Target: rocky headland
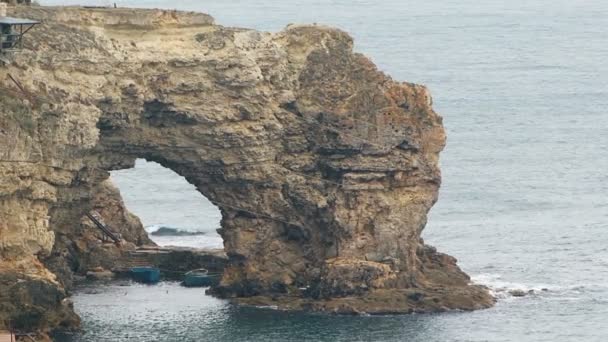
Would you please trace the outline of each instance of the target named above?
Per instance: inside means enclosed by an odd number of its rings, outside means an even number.
[[[353,40],[343,31],[323,26],[289,26],[277,34],[218,25],[206,14],[154,10],[11,7],[8,15],[36,19],[43,22],[27,35],[23,51],[10,56],[10,64],[0,67],[0,323],[23,329],[45,331],[79,326],[68,297],[72,276],[97,267],[110,269],[120,253],[150,243],[138,219],[127,212],[118,192],[108,181],[109,171],[133,167],[136,157],[157,162],[181,175],[222,210],[221,230],[228,259],[221,283],[212,292],[240,303],[343,313],[397,313],[483,309],[495,303],[485,287],[470,284],[470,278],[457,267],[456,260],[424,244],[420,237],[430,209],[436,201],[441,181],[438,159],[446,141],[441,117],[433,111],[431,97],[425,86],[399,82],[380,72],[368,58],[353,51]],[[95,208],[125,238],[123,245],[103,244],[83,214]]]

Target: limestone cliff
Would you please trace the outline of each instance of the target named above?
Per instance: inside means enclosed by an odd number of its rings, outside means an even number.
[[[39,7],[13,9],[13,15],[40,19],[44,23],[29,34],[25,50],[0,71],[0,214],[3,264],[17,265],[24,260],[44,260],[58,244],[63,248],[80,241],[74,234],[84,211],[94,206],[94,190],[107,179],[109,170],[131,167],[137,157],[155,161],[182,175],[222,210],[221,232],[230,261],[216,294],[252,304],[273,301],[282,307],[345,312],[402,312],[484,308],[494,302],[485,289],[469,284],[469,278],[457,267],[454,259],[424,245],[420,237],[429,210],[436,200],[441,179],[437,160],[446,140],[440,117],[431,108],[431,96],[424,86],[397,82],[381,72],[365,56],[353,52],[353,40],[343,31],[321,26],[290,26],[277,34],[215,25],[212,18],[203,14],[148,10],[102,10]],[[29,263],[31,270],[10,269],[24,276],[41,279],[61,291],[61,286],[41,263]],[[22,93],[8,78],[8,73],[20,82],[28,95]]]

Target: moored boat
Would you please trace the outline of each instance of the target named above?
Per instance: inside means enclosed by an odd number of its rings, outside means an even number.
[[[219,280],[221,274],[211,274],[208,270],[204,269],[196,269],[198,270],[193,270],[186,273],[184,280],[182,284],[187,287],[203,287],[215,285]]]
[[[154,284],[160,282],[160,269],[153,267],[135,267],[130,269],[130,273],[133,280],[141,283],[150,284]]]

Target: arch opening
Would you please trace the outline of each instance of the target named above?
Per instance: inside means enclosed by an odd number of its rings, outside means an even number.
[[[138,216],[151,240],[160,246],[170,246],[200,248],[223,248],[222,238],[216,231],[220,228],[221,214],[218,208],[205,197],[191,184],[183,177],[173,171],[158,164],[144,159],[137,159],[134,167],[129,169],[111,171],[111,180],[119,189],[126,206],[129,211]]]

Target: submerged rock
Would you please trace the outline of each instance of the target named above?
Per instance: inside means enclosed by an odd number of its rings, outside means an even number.
[[[262,305],[266,299],[283,307],[345,313],[349,312],[398,313],[460,309],[471,310],[491,306],[494,300],[485,288],[468,284],[470,280],[456,265],[456,260],[424,244],[420,237],[441,182],[438,159],[446,141],[441,117],[432,110],[430,93],[424,86],[393,81],[364,56],[353,52],[353,39],[343,31],[323,26],[290,26],[277,34],[218,26],[208,15],[157,10],[16,7],[8,14],[40,20],[44,23],[28,33],[24,51],[15,56],[13,64],[0,69],[0,145],[7,148],[0,150],[0,254],[14,269],[23,260],[43,260],[60,278],[41,267],[35,278],[58,293],[57,300],[32,308],[5,305],[7,297],[0,297],[3,318],[31,313],[47,328],[62,326],[64,320],[47,318],[67,310],[60,305],[71,274],[99,266],[110,270],[125,251],[150,242],[135,217],[128,215],[118,193],[107,184],[108,171],[132,167],[136,157],[156,161],[183,176],[222,210],[221,233],[229,261],[216,294]],[[82,215],[95,208],[126,238],[123,245],[105,244]],[[7,77],[9,73],[20,82],[25,94]]]
[[[513,289],[508,291],[509,294],[514,297],[523,297],[534,294],[536,292],[533,290],[527,290],[517,289]]]
[[[514,289],[509,291],[509,294],[515,297],[523,297],[527,295],[529,293],[523,290],[518,289]]]

